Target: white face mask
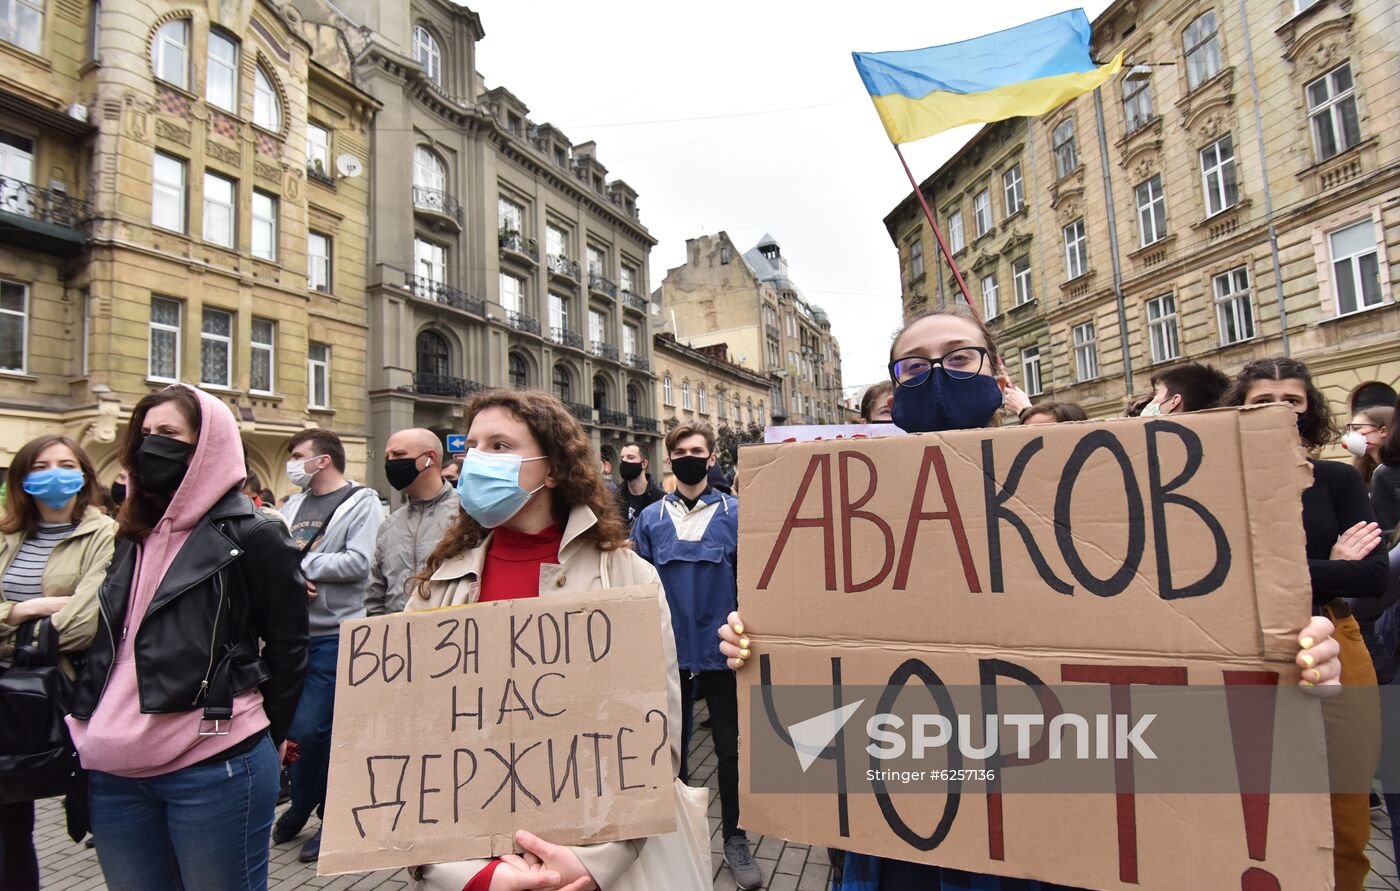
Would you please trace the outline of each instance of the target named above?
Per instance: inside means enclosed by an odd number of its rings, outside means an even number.
[[[1355,431],[1349,431],[1341,437],[1341,443],[1346,450],[1354,456],[1359,458],[1364,457],[1370,446],[1366,439],[1365,435]]]
[[[1160,416],[1162,412],[1160,403],[1155,402],[1151,402],[1144,407],[1140,412],[1140,416],[1145,417],[1151,417]]]
[[[317,460],[323,456],[312,456],[302,460],[294,459],[289,460],[286,465],[286,473],[289,480],[299,488],[305,488],[311,483],[315,475],[320,472],[320,469],[310,472],[306,471],[305,466],[307,462]]]

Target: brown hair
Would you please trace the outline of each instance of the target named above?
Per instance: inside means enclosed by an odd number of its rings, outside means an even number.
[[[85,479],[85,485],[76,495],[71,519],[76,523],[83,517],[90,503],[101,496],[96,487],[96,473],[87,455],[77,442],[66,436],[58,435],[44,435],[31,440],[19,449],[7,472],[4,513],[0,520],[0,532],[7,534],[22,533],[27,536],[37,532],[40,516],[35,499],[23,490],[23,483],[41,453],[53,445],[65,445],[73,454]]]
[[[303,443],[311,443],[318,456],[325,455],[331,457],[332,463],[337,472],[344,473],[346,466],[346,453],[341,439],[333,432],[320,428],[311,428],[299,432],[289,439],[287,447],[289,453]]]
[[[1047,414],[1053,417],[1056,423],[1088,420],[1088,416],[1081,406],[1072,402],[1064,402],[1047,401],[1031,405],[1020,413],[1020,421],[1023,425],[1031,418],[1038,415]]]
[[[604,550],[624,547],[628,537],[627,527],[618,514],[615,497],[608,492],[592,450],[591,439],[569,410],[553,396],[538,390],[512,390],[498,389],[478,393],[467,399],[463,428],[469,430],[475,417],[488,408],[502,408],[526,425],[546,456],[550,473],[559,484],[552,491],[554,517],[562,526],[572,508],[582,505],[590,508],[598,520],[584,535]],[[416,595],[427,600],[429,579],[446,561],[480,545],[489,531],[461,510],[419,573],[409,581],[416,586]]]
[[[965,320],[971,322],[981,334],[987,348],[993,374],[997,374],[1000,364],[1000,357],[995,337],[987,326],[968,306],[956,303],[950,306],[940,307],[923,311],[908,320],[895,334],[890,346],[890,362],[896,359],[895,348],[900,338],[917,323],[929,318],[941,316],[948,316]]]
[[[1164,385],[1169,396],[1181,396],[1183,411],[1192,412],[1209,408],[1215,405],[1231,384],[1229,377],[1217,369],[1204,363],[1192,362],[1170,367],[1151,376],[1151,383],[1154,388],[1159,384]]]
[[[1337,439],[1340,434],[1334,422],[1326,399],[1313,383],[1309,368],[1302,362],[1288,357],[1254,360],[1242,368],[1232,385],[1221,398],[1220,406],[1244,406],[1248,391],[1254,382],[1263,381],[1299,380],[1304,384],[1308,402],[1300,428],[1300,436],[1313,448],[1319,448]]]
[[[156,406],[172,401],[193,431],[197,443],[202,421],[202,409],[198,398],[194,391],[184,386],[172,385],[141,399],[134,408],[118,452],[119,463],[128,472],[127,495],[118,512],[119,535],[136,542],[142,542],[161,519],[174,495],[161,495],[145,491],[140,485],[138,453],[145,438],[142,428],[146,415]]]
[[[1365,417],[1367,421],[1376,426],[1387,430],[1387,436],[1382,440],[1382,444],[1388,441],[1394,410],[1392,406],[1371,406],[1354,412],[1354,416],[1358,415]],[[1362,457],[1354,457],[1352,462],[1369,487],[1373,473],[1380,463],[1371,455],[1369,447],[1367,451]]]
[[[889,381],[882,381],[869,386],[863,393],[860,404],[859,413],[860,418],[863,423],[869,423],[876,408],[884,400],[891,396],[893,391],[893,383]]]
[[[1155,393],[1150,392],[1146,394],[1131,396],[1126,400],[1125,405],[1124,417],[1139,417],[1147,405],[1154,401],[1155,397]]]
[[[665,448],[668,455],[675,449],[680,440],[697,435],[704,437],[708,450],[714,452],[716,445],[716,436],[714,430],[709,424],[702,422],[692,422],[674,427],[666,435],[664,441]]]
[[[1400,397],[1392,410],[1392,419],[1393,423],[1389,426],[1387,435],[1381,445],[1379,456],[1381,463],[1391,465],[1400,465]]]

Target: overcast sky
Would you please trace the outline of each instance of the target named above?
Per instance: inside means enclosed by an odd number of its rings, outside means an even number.
[[[466,4],[480,15],[486,34],[478,49],[478,66],[489,87],[504,85],[528,105],[535,123],[552,122],[577,143],[593,140],[610,177],[624,179],[638,191],[641,219],[659,243],[651,254],[649,282],[657,288],[667,269],[684,263],[686,238],[723,229],[746,251],[767,231],[779,241],[794,280],[810,301],[827,309],[842,350],[847,390],[883,378],[889,340],[900,319],[898,256],[881,220],[911,189],[850,59],[850,52],[907,49],[959,40],[1011,26],[1069,8],[1053,0],[994,0],[988,3],[866,1],[852,7],[824,7],[806,2],[715,2],[688,4],[618,0],[583,5],[521,0],[470,0]],[[977,130],[972,125],[908,145],[903,149],[918,180],[929,175]],[[1093,0],[1084,6],[1091,19],[1109,4]]]

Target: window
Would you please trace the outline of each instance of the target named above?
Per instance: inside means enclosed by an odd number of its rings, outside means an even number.
[[[589,309],[589,334],[592,345],[600,344],[606,341],[606,318],[604,314],[596,310]]]
[[[436,192],[445,192],[447,184],[446,166],[440,157],[435,153],[423,146],[416,146],[414,154],[414,178],[413,183],[416,188],[432,190]],[[422,200],[417,200],[416,204],[424,206]]]
[[[1063,234],[1066,270],[1066,279],[1071,280],[1083,275],[1087,270],[1087,244],[1084,220],[1081,218],[1063,229]]]
[[[700,414],[708,414],[707,388],[703,384],[698,387],[698,410]]]
[[[1147,312],[1151,355],[1153,363],[1159,363],[1178,358],[1180,354],[1179,341],[1179,334],[1174,296],[1169,294],[1147,301]]]
[[[275,324],[271,320],[252,318],[250,341],[250,391],[264,393],[274,393],[275,345]]]
[[[562,335],[569,329],[569,301],[567,297],[555,294],[549,294],[550,322],[556,340],[561,339]]]
[[[27,320],[28,286],[21,283],[0,279],[0,371],[24,373],[26,366]]]
[[[508,367],[509,383],[512,388],[525,390],[528,386],[528,366],[524,357],[520,353],[511,352],[508,357]]]
[[[562,229],[553,225],[546,225],[546,257],[567,257],[566,243],[567,235]]]
[[[1215,12],[1212,10],[1205,13],[1189,24],[1183,35],[1183,41],[1186,58],[1188,89],[1192,90],[1219,72],[1221,67],[1221,58],[1218,40]]]
[[[1166,236],[1165,213],[1165,201],[1159,174],[1138,185],[1135,189],[1141,245],[1145,247],[1158,241]]]
[[[720,255],[720,261],[722,265],[728,265],[732,259],[732,250],[726,246],[721,248]]]
[[[13,213],[29,216],[33,214],[33,200],[29,191],[23,189],[21,185],[32,185],[34,170],[34,145],[32,141],[23,137],[0,131],[0,176],[5,179],[0,181],[0,212]]]
[[[620,268],[620,279],[619,286],[621,291],[629,293],[636,293],[635,283],[636,281],[636,269],[624,264]]]
[[[200,380],[201,385],[227,388],[231,386],[231,368],[233,317],[229,311],[205,308],[202,313],[201,329]]]
[[[766,426],[766,420],[767,418],[765,405],[763,401],[758,402],[758,424],[761,426]]]
[[[524,209],[522,205],[505,198],[498,198],[498,218],[500,230],[508,234],[520,235],[524,230],[523,217]]]
[[[624,359],[638,355],[639,330],[637,326],[625,323],[623,327],[623,353]]]
[[[182,89],[187,89],[189,80],[189,48],[190,22],[186,19],[179,19],[167,23],[159,29],[152,44],[152,64],[156,77]]]
[[[1037,396],[1043,394],[1043,386],[1039,347],[1027,347],[1022,349],[1021,356],[1022,383],[1028,396]]]
[[[330,408],[329,389],[329,380],[330,346],[310,341],[308,345],[308,408],[325,409]]]
[[[1340,315],[1377,305],[1382,301],[1377,250],[1373,223],[1368,220],[1329,234],[1334,286],[1337,302],[1337,311]]]
[[[1073,343],[1076,366],[1076,378],[1078,382],[1087,381],[1099,376],[1095,326],[1093,322],[1087,322],[1073,327]]]
[[[572,381],[568,371],[562,364],[555,364],[553,371],[553,380],[554,394],[560,401],[568,403],[572,401]]]
[[[692,404],[691,391],[689,382],[683,382],[681,387],[682,401],[682,408],[688,411],[692,409]]]
[[[185,232],[186,186],[186,163],[182,160],[158,152],[154,154],[152,189],[152,224],[161,228],[179,232]]]
[[[441,51],[435,38],[423,26],[415,26],[413,30],[412,47],[414,61],[419,63],[427,77],[437,85],[442,87],[442,68]]]
[[[178,301],[152,296],[150,308],[148,376],[153,379],[171,381],[177,380],[179,376],[181,342],[181,320],[182,306]]]
[[[255,70],[253,120],[254,124],[271,131],[281,131],[282,119],[280,99],[269,74],[259,65]]]
[[[1319,0],[1295,0],[1295,4],[1294,15],[1299,14],[1315,5]]]
[[[1024,184],[1019,164],[1015,165],[1003,175],[1003,183],[1007,217],[1013,215],[1020,211],[1024,205]]]
[[[728,402],[722,389],[717,388],[716,399],[716,404],[717,416],[720,421],[726,421],[728,417]]]
[[[925,274],[924,262],[921,238],[916,238],[908,242],[909,260],[909,270],[910,280],[917,280]]]
[[[1022,257],[1013,262],[1012,268],[1016,305],[1019,306],[1030,302],[1033,298],[1030,261],[1028,257]]]
[[[1227,345],[1251,339],[1255,336],[1255,326],[1247,267],[1241,266],[1213,277],[1213,287],[1221,344]]]
[[[733,418],[736,424],[741,422],[741,397],[736,393],[733,400]]]
[[[1123,106],[1127,133],[1132,133],[1153,119],[1151,77],[1138,79],[1125,76],[1121,82]]]
[[[236,203],[237,187],[234,181],[219,175],[206,172],[204,179],[203,237],[205,241],[228,248],[234,248],[236,237]]]
[[[501,306],[510,312],[519,314],[523,313],[524,301],[524,280],[513,275],[502,273],[499,279],[500,300]]]
[[[1351,398],[1351,405],[1353,414],[1368,408],[1379,407],[1390,407],[1395,403],[1397,398],[1396,391],[1388,385],[1378,382],[1371,382],[1362,385],[1354,392]]]
[[[674,405],[673,381],[671,377],[668,375],[663,378],[663,401],[665,405]]]
[[[307,164],[309,169],[324,177],[331,177],[330,152],[330,134],[327,129],[313,122],[308,122],[306,126],[307,148]]]
[[[1227,135],[1200,151],[1203,189],[1208,217],[1236,205],[1238,199],[1238,189],[1233,150],[1232,135]]]
[[[991,319],[999,314],[998,297],[998,286],[995,275],[991,275],[981,278],[981,287],[984,309],[984,319]]]
[[[1057,125],[1053,132],[1053,150],[1055,158],[1057,178],[1062,178],[1074,170],[1079,164],[1077,152],[1074,122],[1072,118],[1068,118]]]
[[[332,240],[329,236],[313,231],[308,231],[307,246],[307,283],[309,289],[329,293],[331,289],[332,249]]]
[[[205,99],[208,103],[227,111],[238,113],[238,90],[239,48],[237,42],[222,32],[211,30],[208,36],[208,44]]]
[[[438,284],[446,284],[446,249],[441,245],[420,239],[415,239],[414,246],[415,257],[414,272],[417,277],[426,282]],[[418,296],[432,298],[430,293],[422,293]]]
[[[252,198],[252,256],[271,261],[275,261],[277,257],[278,224],[278,198],[255,189]]]
[[[1349,149],[1359,143],[1360,139],[1353,80],[1348,62],[1307,85],[1306,92],[1317,160],[1325,160]]]
[[[635,418],[639,416],[642,402],[642,394],[639,388],[634,385],[629,385],[627,389],[627,410],[628,414]]]
[[[416,372],[420,375],[427,375],[439,378],[447,378],[450,373],[450,351],[446,340],[436,331],[425,329],[418,334],[416,341]]]
[[[589,275],[604,275],[604,255],[601,250],[591,245],[586,248],[586,257]]]
[[[950,248],[953,253],[961,251],[965,246],[962,215],[961,211],[956,211],[949,216],[949,238]]]
[[[992,214],[989,190],[984,189],[974,197],[974,214],[977,237],[981,237],[990,229],[992,222]]]

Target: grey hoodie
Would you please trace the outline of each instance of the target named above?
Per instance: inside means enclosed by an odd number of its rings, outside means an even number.
[[[460,502],[454,487],[445,481],[438,494],[423,500],[412,499],[392,513],[379,529],[377,545],[365,601],[367,611],[370,616],[401,612],[409,595],[409,579],[426,565],[428,557],[461,512]]]
[[[369,488],[363,488],[353,494],[335,510],[315,545],[302,558],[302,570],[308,580],[316,584],[316,596],[309,601],[309,633],[311,637],[338,634],[339,625],[343,620],[365,616],[365,597],[378,529],[384,517],[377,493]],[[305,498],[304,491],[288,498],[283,512],[289,524],[294,525]]]

